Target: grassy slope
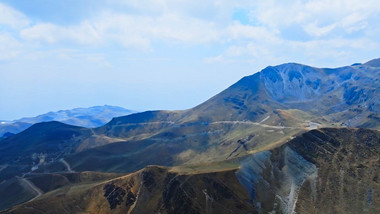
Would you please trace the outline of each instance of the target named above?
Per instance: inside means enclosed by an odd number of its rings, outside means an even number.
[[[56,213],[75,213],[79,212],[94,213],[126,213],[129,211],[134,211],[131,213],[152,213],[156,212],[167,213],[192,213],[196,212],[201,213],[212,212],[225,213],[229,212],[240,213],[245,213],[254,208],[249,202],[249,197],[246,191],[239,183],[234,175],[234,170],[221,171],[213,173],[211,172],[201,174],[197,173],[188,174],[180,173],[176,170],[171,170],[161,167],[152,166],[134,173],[104,182],[98,182],[90,184],[81,184],[69,187],[64,187],[49,193],[34,201],[16,207],[6,212],[9,213],[20,213],[24,212],[33,213],[43,212]],[[192,200],[197,197],[199,200]]]
[[[184,111],[155,111],[140,113],[114,119],[103,127],[91,130],[87,129],[75,130],[69,128],[43,127],[34,131],[33,127],[25,132],[0,142],[0,149],[13,151],[15,144],[24,150],[13,154],[24,154],[15,161],[23,164],[9,166],[1,171],[2,175],[12,176],[22,171],[28,171],[31,166],[31,153],[46,152],[37,150],[41,147],[52,153],[55,158],[64,156],[57,151],[57,144],[71,151],[64,154],[65,160],[70,163],[73,169],[78,171],[89,170],[95,170],[111,172],[132,172],[151,164],[168,165],[166,166],[228,160],[265,150],[272,149],[285,143],[294,136],[299,135],[312,127],[309,122],[317,123],[324,127],[359,126],[378,128],[378,100],[379,68],[354,66],[341,68],[336,70],[328,69],[316,69],[325,75],[319,96],[315,96],[316,100],[307,100],[287,102],[273,99],[269,94],[260,73],[244,78],[229,88],[197,107]],[[61,168],[53,164],[44,168],[49,171]],[[10,156],[2,159],[10,161]],[[331,86],[335,86],[333,90],[329,91]],[[20,144],[27,143],[25,147]]]
[[[65,213],[82,212],[105,213],[167,213],[241,213],[276,210],[276,197],[287,197],[287,178],[279,179],[284,172],[286,176],[289,165],[287,148],[291,148],[304,158],[309,164],[315,164],[319,170],[314,190],[311,176],[302,182],[296,202],[295,210],[299,213],[357,213],[363,211],[370,213],[377,213],[380,208],[380,203],[378,195],[380,191],[379,179],[380,131],[364,129],[322,129],[308,132],[294,139],[280,147],[273,149],[267,163],[261,166],[263,170],[257,178],[265,181],[256,185],[256,200],[261,200],[261,206],[257,206],[256,201],[252,205],[247,191],[238,180],[235,173],[243,159],[237,159],[208,164],[199,164],[179,166],[170,168],[151,166],[137,172],[102,182],[84,183],[63,187],[48,193],[36,200],[13,208],[9,213],[36,212]],[[263,184],[270,182],[270,186]]]

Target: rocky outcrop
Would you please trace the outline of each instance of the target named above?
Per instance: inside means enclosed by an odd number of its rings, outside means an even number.
[[[253,203],[259,212],[264,213],[274,212],[279,213],[293,213],[295,209],[299,191],[306,180],[314,178],[318,173],[317,167],[313,164],[307,161],[300,155],[288,147],[284,147],[283,149],[263,152],[252,156],[246,159],[237,173],[239,180],[246,188],[249,192]]]
[[[255,154],[245,159],[237,173],[239,180],[249,192],[252,202],[260,213],[268,213],[272,212],[283,213],[380,213],[380,194],[380,131],[365,129],[321,129],[308,132],[296,138],[279,148]]]
[[[286,102],[305,101],[315,99],[315,95],[319,95],[322,81],[322,77],[321,70],[316,68],[311,67],[293,63],[289,63],[280,66],[268,67],[261,71],[261,77],[262,77],[267,91],[270,96],[275,100],[282,102]]]
[[[104,189],[104,195],[109,203],[110,207],[111,210],[116,208],[116,206],[120,205],[123,201],[125,199],[123,199],[126,194],[126,191],[122,188],[117,186],[112,183],[108,183],[110,184],[106,184],[103,189]]]
[[[207,165],[211,162],[231,161],[255,153],[254,156],[244,159],[239,178],[251,195],[254,209],[268,211],[285,210],[289,212],[299,209],[298,204],[302,204],[300,195],[310,192],[317,196],[323,167],[332,161],[338,166],[342,164],[340,159],[352,162],[341,146],[345,142],[354,145],[351,130],[347,133],[352,139],[346,139],[339,135],[332,137],[334,131],[321,130],[310,132],[292,141],[279,149],[274,149],[298,134],[320,127],[361,127],[378,129],[380,113],[380,71],[376,60],[368,63],[330,69],[326,68],[318,68],[292,63],[267,68],[262,71],[243,78],[233,85],[207,101],[193,108],[182,111],[149,111],[112,119],[107,125],[93,129],[87,129],[55,122],[36,124],[19,134],[0,140],[0,195],[8,193],[1,190],[3,182],[14,177],[26,174],[94,171],[132,173],[149,165],[180,166],[186,164],[203,164]],[[139,210],[139,204],[142,199],[141,195],[162,195],[162,186],[170,185],[159,179],[164,176],[158,171],[143,170],[130,192],[127,187],[115,184],[124,190],[125,194],[119,194],[114,197],[110,192],[105,198],[103,187],[98,189],[107,208],[114,207],[113,212],[133,210]],[[195,210],[213,209],[210,205],[214,198],[209,190],[190,188],[186,192],[196,191],[202,194],[196,197],[208,200],[207,205],[195,203],[188,206]],[[358,169],[370,170],[364,167],[345,166],[333,168],[343,174],[342,186],[350,183],[345,175],[363,172]],[[377,185],[364,187],[369,211],[376,202]],[[49,190],[66,186],[67,181],[61,177],[61,183],[53,182],[47,189]],[[163,207],[177,207],[177,201],[170,197],[165,203],[160,202]],[[332,183],[342,177],[327,177],[326,186]],[[106,199],[109,194],[113,199],[111,205]],[[306,184],[313,186],[313,190],[304,188]],[[269,150],[258,155],[257,151]],[[366,150],[360,151],[352,150],[358,154]],[[186,197],[185,193],[176,197]],[[371,169],[377,165],[369,164]],[[327,159],[315,159],[323,156]],[[379,163],[373,159],[371,163]],[[180,189],[186,185],[181,183]],[[258,192],[266,192],[257,196]],[[361,188],[359,194],[364,194]]]

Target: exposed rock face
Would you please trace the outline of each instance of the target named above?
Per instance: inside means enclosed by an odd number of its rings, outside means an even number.
[[[380,184],[379,180],[380,172],[380,132],[375,130],[357,129],[323,129],[311,131],[296,138],[280,148],[255,154],[245,160],[237,174],[238,179],[247,189],[257,210],[263,213],[273,212],[280,213],[360,213],[364,212],[371,213],[380,213]],[[376,191],[376,197],[373,196]]]
[[[260,72],[267,92],[270,97],[275,100],[282,103],[292,103],[313,101],[324,102],[328,96],[337,96],[338,100],[333,101],[333,103],[323,103],[327,106],[332,104],[337,105],[344,103],[350,106],[359,104],[369,106],[377,106],[368,110],[379,112],[378,103],[374,98],[378,96],[379,90],[376,85],[379,81],[379,72],[377,67],[368,67],[360,65],[343,67],[335,69],[327,69],[315,68],[293,63],[289,63],[281,65],[266,68]],[[343,107],[339,108],[334,109],[341,112]]]
[[[137,201],[132,213],[192,213],[248,213],[254,210],[253,206],[249,202],[249,197],[245,190],[238,182],[234,174],[234,170],[213,173],[193,174],[179,174],[176,172],[169,172],[163,168],[152,167],[145,170],[142,175],[142,186],[137,197]],[[150,183],[152,181],[155,183]]]
[[[103,189],[104,189],[104,195],[109,203],[110,207],[111,210],[116,208],[116,206],[120,205],[123,201],[124,196],[126,195],[126,191],[122,188],[114,185],[113,183],[108,183],[110,184],[106,184]]]
[[[255,205],[259,211],[264,213],[274,211],[278,213],[293,213],[296,205],[299,190],[305,181],[318,174],[318,172],[315,165],[307,161],[300,155],[288,147],[285,147],[283,150],[267,151],[251,157],[246,160],[237,174],[240,181],[249,191]]]
[[[264,83],[269,94],[273,99],[282,102],[308,101],[316,98],[314,97],[319,94],[321,86],[322,80],[322,75],[320,69],[313,68],[311,67],[293,63],[290,63],[279,66],[273,67],[268,67],[261,71],[261,75],[264,81]]]
[[[297,205],[297,212],[321,213],[380,213],[380,183],[379,179],[380,175],[380,131],[360,129],[357,130],[339,129],[325,129],[321,134],[315,131],[308,134],[308,137],[312,139],[311,143],[306,144],[307,141],[291,144],[292,148],[298,148],[297,151],[302,154],[310,154],[303,156],[309,161],[314,163],[318,168],[318,173],[316,191],[311,188],[312,186],[308,182],[301,188]],[[316,192],[317,197],[313,197],[312,191]],[[314,206],[308,205],[314,201]],[[376,191],[376,197],[373,196]]]
[[[25,204],[3,213],[19,213],[43,210],[49,213],[160,213],[168,214],[185,213],[256,213],[254,208],[244,187],[240,185],[235,175],[235,170],[230,170],[211,173],[189,174],[181,174],[177,172],[170,172],[167,168],[152,166],[133,174],[115,179],[111,181],[79,188],[75,191],[76,187],[70,191],[64,188],[55,191],[50,197]]]
[[[310,131],[273,150],[257,153],[243,159],[239,168],[212,172],[192,172],[182,173],[176,170],[155,166],[151,166],[132,174],[114,179],[110,181],[55,190],[49,196],[16,207],[4,213],[21,213],[33,210],[43,210],[50,213],[76,213],[80,212],[93,213],[222,213],[380,213],[380,131],[365,129],[343,129],[323,129]]]
[[[132,206],[135,202],[136,201],[136,197],[130,190],[127,194],[126,199],[126,206],[128,207]]]
[[[316,152],[325,151],[326,158],[339,147],[332,143],[333,147],[321,145],[312,148],[306,145],[311,150],[300,151],[301,147],[290,144],[280,150],[272,150],[293,137],[312,129],[323,127],[359,127],[380,129],[380,69],[377,60],[368,63],[352,65],[334,69],[318,68],[292,63],[267,68],[262,71],[243,78],[227,89],[196,107],[182,111],[149,111],[112,119],[109,123],[99,128],[89,129],[52,122],[36,124],[19,134],[0,140],[0,196],[7,194],[4,181],[30,172],[37,173],[54,173],[73,170],[78,172],[89,171],[132,173],[149,165],[180,166],[186,164],[208,164],[212,162],[232,161],[259,151],[268,151],[261,156],[253,156],[251,161],[247,158],[241,173],[252,172],[258,176],[246,175],[238,178],[248,189],[254,201],[254,207],[260,210],[286,210],[290,212],[298,209],[295,202],[305,192],[303,183],[310,183],[309,179],[320,178],[321,170],[318,160],[314,160],[312,155]],[[162,194],[157,192],[163,191],[159,185],[166,185],[155,172],[145,171],[132,187],[142,186],[141,193],[148,192],[152,195]],[[133,209],[138,210],[140,198],[137,190],[129,191],[127,187],[118,186],[124,190],[125,194],[119,194],[122,202],[117,202],[114,211]],[[366,189],[369,207],[373,206],[377,192],[376,188],[371,186]],[[261,195],[254,195],[260,190],[255,186],[270,186],[274,191]],[[52,183],[48,189],[59,187],[68,182],[63,178],[61,183]],[[314,143],[318,142],[312,136],[326,137],[324,133],[315,132],[310,137]],[[169,200],[162,204],[168,209],[178,202]],[[110,205],[104,196],[104,190],[100,188],[101,195],[109,209]],[[213,198],[210,192],[199,191],[208,198]],[[191,204],[192,209],[198,209],[199,204]],[[311,140],[305,135],[305,142]]]

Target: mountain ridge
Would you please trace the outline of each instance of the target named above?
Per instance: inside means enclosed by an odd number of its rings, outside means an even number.
[[[92,212],[99,213],[179,213],[268,213],[272,212],[281,213],[318,213],[322,212],[347,213],[357,213],[364,210],[369,213],[377,213],[380,209],[380,202],[377,196],[380,189],[378,169],[379,163],[380,131],[358,128],[322,128],[305,133],[276,148],[260,152],[244,157],[239,161],[232,162],[219,169],[210,170],[208,165],[179,166],[175,167],[149,166],[135,172],[110,179],[100,177],[100,182],[72,184],[71,188],[60,187],[33,201],[25,203],[4,211],[1,213],[17,213],[38,210],[43,210],[50,213]],[[340,173],[335,172],[340,168]]]
[[[63,154],[47,153],[49,160],[37,165],[29,158],[10,161],[12,156],[8,156],[8,161],[0,161],[0,165],[5,166],[0,173],[0,180],[10,178],[21,173],[28,173],[28,169],[38,166],[34,173],[53,173],[67,171],[67,167],[59,160],[63,159],[75,171],[89,171],[132,173],[149,165],[176,166],[218,163],[233,161],[241,161],[244,157],[264,151],[275,149],[311,130],[319,128],[365,127],[376,130],[380,129],[380,91],[380,68],[365,63],[337,68],[318,68],[291,63],[277,66],[270,66],[255,74],[245,77],[208,100],[190,109],[178,111],[148,111],[115,118],[101,127],[88,129],[77,127],[58,127],[50,131],[56,135],[49,140],[43,139],[37,134],[28,135],[21,133],[0,141],[0,154],[8,155],[6,151],[7,145],[24,143],[22,139],[27,137],[30,150],[26,150],[23,156],[29,157],[36,153],[38,159],[41,151],[33,150],[33,144],[49,145],[49,142],[61,142],[61,145],[69,145]],[[31,133],[45,132],[46,128],[40,127],[48,124],[36,125]],[[67,135],[67,128],[74,130]],[[15,149],[14,154],[18,154]]]
[[[11,133],[16,134],[28,128],[35,123],[53,121],[57,121],[65,123],[71,125],[81,126],[89,128],[94,128],[103,125],[108,122],[113,118],[119,116],[127,115],[135,112],[135,111],[116,106],[105,105],[103,106],[94,106],[86,108],[76,108],[68,110],[61,110],[54,112],[53,111],[33,117],[24,117],[16,120],[10,121],[5,121],[0,124],[0,136],[7,132]]]

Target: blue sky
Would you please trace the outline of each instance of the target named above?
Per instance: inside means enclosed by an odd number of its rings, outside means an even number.
[[[346,0],[244,1],[212,0],[208,1],[160,0],[132,0],[128,1],[114,0],[54,0],[36,0],[32,1],[14,0],[0,0],[0,119],[10,120],[25,116],[32,116],[50,111],[107,104],[121,106],[136,110],[169,109],[186,109],[201,103],[243,77],[259,71],[269,65],[275,65],[287,62],[296,62],[321,67],[337,67],[380,57],[380,4],[378,0]]]

